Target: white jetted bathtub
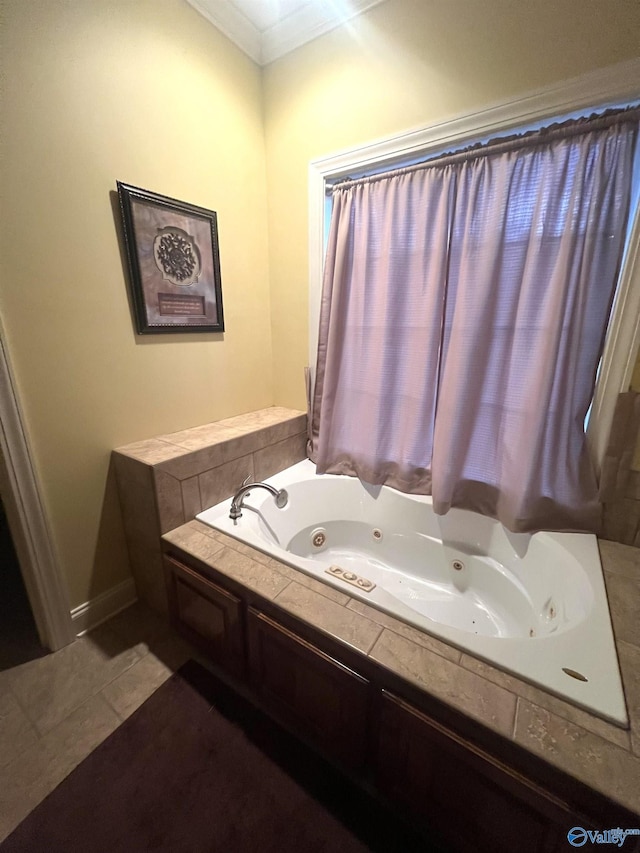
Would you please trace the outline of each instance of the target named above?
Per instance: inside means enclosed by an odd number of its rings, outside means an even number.
[[[433,514],[430,497],[406,495],[390,488],[365,485],[355,478],[316,474],[314,464],[306,459],[266,481],[288,492],[288,504],[279,510],[272,495],[263,489],[252,490],[245,498],[240,519],[229,518],[230,499],[196,516],[209,525],[437,637],[618,724],[626,725],[627,716],[596,540],[592,534],[512,534],[495,521],[469,512],[454,509],[442,517]]]

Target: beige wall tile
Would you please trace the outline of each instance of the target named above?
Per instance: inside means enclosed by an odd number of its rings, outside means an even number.
[[[350,600],[350,596],[331,585],[304,573],[290,568],[283,564],[279,563],[279,570],[289,579],[317,593],[342,606],[347,606]],[[278,561],[272,561],[274,564]]]
[[[229,576],[268,599],[274,599],[290,582],[287,578],[273,569],[247,557],[235,550],[223,546],[212,561],[213,565]]]
[[[133,543],[129,544],[129,557],[136,588],[137,598],[158,613],[167,614],[167,604],[159,533],[152,545]]]
[[[134,466],[122,466],[116,469],[116,475],[119,500],[127,544],[143,542],[148,545],[156,542],[159,536],[159,529],[154,488],[154,482],[151,468],[134,462]]]
[[[423,632],[418,630],[395,618],[357,599],[352,599],[348,605],[348,607],[395,633],[456,663],[460,660],[461,651]]]
[[[381,626],[359,614],[315,591],[296,582],[292,582],[276,597],[276,603],[313,626],[331,635],[345,643],[365,653],[371,649],[381,631]]]
[[[384,628],[372,651],[370,657],[442,700],[509,738],[512,736],[515,715],[516,697],[508,691],[459,666],[446,658]]]
[[[224,464],[231,462],[240,457],[250,455],[256,447],[256,441],[254,436],[240,436],[193,451],[185,453],[184,455],[159,466],[158,468],[181,480],[187,479]]]
[[[640,577],[636,580],[625,576],[612,574],[604,572],[605,581],[614,631],[617,640],[621,640],[640,647],[640,620],[638,616],[638,603],[640,599]]]
[[[244,543],[214,529],[200,522],[196,522],[205,533],[230,548],[256,562],[269,567],[288,580],[296,582],[311,589],[340,604],[346,605],[351,597],[332,586],[305,574],[299,570],[295,569]]]
[[[271,566],[276,572],[281,568],[286,568],[267,554],[227,535],[212,528],[208,528],[208,535],[213,534],[217,540],[221,542],[226,547],[237,551],[246,557],[262,564]],[[299,574],[299,572],[290,571],[295,574]]]
[[[213,422],[188,429],[179,431],[165,436],[165,439],[173,444],[179,445],[183,449],[189,451],[199,450],[214,444],[218,444],[227,441],[231,438],[236,437],[237,433],[234,429],[226,426],[221,422]]]
[[[605,721],[581,709],[488,664],[468,654],[462,654],[460,662],[461,666],[533,703],[550,711],[626,749],[630,749],[630,736],[628,731]]]
[[[158,464],[158,468],[182,480],[248,455],[266,446],[277,443],[299,433],[307,427],[305,417],[297,413],[294,417],[290,415],[282,421],[269,415],[263,425],[258,417],[252,417],[261,413],[250,413],[229,421],[236,421],[235,426],[228,425],[223,427],[224,422],[203,427],[200,434],[189,431],[185,431],[195,436],[192,440],[185,434],[181,434],[181,439],[189,449],[179,456]]]
[[[188,525],[192,525],[194,529],[203,534],[215,539],[224,545],[229,545],[229,543],[235,541],[232,538],[225,535],[205,523],[195,519],[194,519],[187,523]]]
[[[632,750],[640,756],[640,648],[624,642],[618,642],[618,656],[623,680],[625,695],[631,726]]]
[[[640,579],[640,548],[634,547],[616,542],[605,540],[599,540],[598,545],[600,552],[602,565],[604,570],[612,574],[621,575],[636,580]]]
[[[134,489],[148,490],[152,487],[151,472],[152,470],[150,465],[139,461],[131,457],[126,456],[114,451],[111,457],[118,482]]]
[[[159,525],[161,534],[180,526],[185,522],[183,508],[181,484],[179,480],[160,470],[154,468],[154,478]]]
[[[203,510],[200,493],[199,480],[197,476],[181,481],[183,509],[183,514],[186,522],[192,519]]]
[[[640,471],[631,470],[629,473],[625,489],[625,497],[638,501],[640,498]]]
[[[304,414],[298,411],[279,407],[271,407],[265,409],[252,412],[163,436],[162,439],[190,450],[200,449],[214,443],[220,443],[252,433],[267,429],[273,429],[278,431],[272,441],[278,440],[300,430],[299,423]]]
[[[514,739],[523,746],[563,770],[575,776],[630,809],[640,812],[640,758],[602,738],[525,700],[519,699]]]
[[[154,465],[172,458],[181,452],[180,448],[160,439],[153,438],[115,448],[114,453],[131,458],[148,465]]]
[[[625,498],[605,505],[603,517],[602,538],[619,542],[630,545],[634,543],[640,524],[640,501],[631,500]]]
[[[197,558],[206,562],[213,559],[224,547],[218,540],[203,533],[193,526],[185,525],[164,535],[163,539]]]
[[[136,579],[136,588],[139,598],[147,604],[152,610],[161,615],[168,615],[168,601],[165,581],[161,561],[157,573],[144,577],[141,576]]]
[[[254,475],[254,460],[252,455],[248,455],[239,458],[210,470],[206,471],[199,476],[200,491],[203,508],[209,508],[232,496],[249,475]]]
[[[264,480],[306,458],[307,431],[255,451],[254,455],[255,465],[255,475],[258,480]]]

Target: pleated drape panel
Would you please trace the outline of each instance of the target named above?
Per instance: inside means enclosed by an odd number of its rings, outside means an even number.
[[[496,518],[513,531],[595,529],[600,515],[596,478],[586,448],[584,427],[622,257],[638,124],[637,114],[625,115],[603,127],[585,120],[566,124],[568,132],[528,134],[521,145],[492,146],[416,168],[341,185],[335,191],[324,277],[315,390],[311,416],[312,454],[319,471],[354,475],[372,484],[386,483],[405,492],[432,494],[436,513],[460,506]]]

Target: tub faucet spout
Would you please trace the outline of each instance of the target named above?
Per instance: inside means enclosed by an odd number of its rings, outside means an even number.
[[[237,492],[232,499],[229,516],[234,521],[242,515],[243,502],[245,497],[251,490],[259,488],[267,490],[274,498],[277,507],[281,509],[287,505],[288,501],[288,494],[285,489],[279,490],[267,483],[257,482],[244,484]]]

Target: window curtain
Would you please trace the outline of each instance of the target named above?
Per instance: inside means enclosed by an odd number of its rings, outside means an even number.
[[[336,191],[322,297],[314,413],[319,422],[315,460],[319,471],[356,475],[372,484],[389,483],[405,492],[430,493],[432,446],[448,255],[448,236],[453,216],[453,170],[447,167],[420,175],[408,174]]]
[[[432,163],[342,185],[335,190],[322,297],[317,372],[311,423],[311,454],[319,471],[354,475],[371,484],[387,484],[407,492],[431,494],[438,514],[457,506],[495,517],[513,531],[595,529],[600,518],[596,479],[587,453],[583,425],[590,402],[624,244],[638,111],[568,123],[436,160]]]

